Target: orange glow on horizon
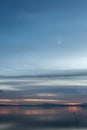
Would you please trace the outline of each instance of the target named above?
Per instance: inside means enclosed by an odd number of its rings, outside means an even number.
[[[78,105],[82,103],[80,102],[70,102],[66,104],[74,106],[72,105]]]
[[[17,104],[24,103],[22,104],[27,103],[58,103],[62,102],[62,100],[58,100],[50,99],[0,99],[0,103],[3,104]]]
[[[20,99],[24,102],[46,102],[47,103],[48,102],[57,103],[61,102],[61,100],[57,100],[49,99]]]
[[[75,105],[81,104],[81,102],[70,102],[62,100],[52,99],[36,99],[26,98],[24,99],[0,99],[0,103],[3,104],[14,104],[14,105],[18,104],[22,104],[35,103],[54,103],[65,104],[74,106]]]

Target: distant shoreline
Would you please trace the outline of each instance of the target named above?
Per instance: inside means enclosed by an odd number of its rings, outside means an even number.
[[[87,107],[87,104],[86,103],[82,104],[77,104],[73,105],[67,104],[53,104],[46,103],[42,104],[34,104],[36,105],[32,104],[0,104],[0,107],[18,107],[16,106],[21,107],[47,107],[45,108],[50,107],[48,108],[55,107]]]

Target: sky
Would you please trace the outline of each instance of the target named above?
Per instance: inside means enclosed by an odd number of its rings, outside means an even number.
[[[0,91],[0,97],[3,102],[7,99],[11,100],[18,99],[17,103],[25,101],[22,99],[27,99],[26,102],[34,102],[37,98],[37,102],[49,102],[49,101],[62,103],[71,102],[86,102],[87,94],[87,49],[87,0],[14,0],[16,1],[10,0],[0,0]]]

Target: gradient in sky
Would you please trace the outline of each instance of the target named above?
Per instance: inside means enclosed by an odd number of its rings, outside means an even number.
[[[20,99],[24,98],[33,99],[41,99],[41,101],[46,98],[46,100],[56,100],[60,102],[75,102],[86,102],[87,88],[87,46],[87,0],[14,0],[16,1],[8,0],[0,0],[0,76],[0,86],[1,90],[0,95],[1,99]],[[5,92],[1,91],[4,90]]]

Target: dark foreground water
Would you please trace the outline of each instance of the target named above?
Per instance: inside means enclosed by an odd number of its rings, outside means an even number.
[[[65,130],[69,129],[70,130],[75,130],[79,129],[83,130],[87,130],[87,107],[78,107],[72,106],[74,107],[63,107],[49,108],[31,107],[0,107],[0,130],[61,130],[59,129]]]

